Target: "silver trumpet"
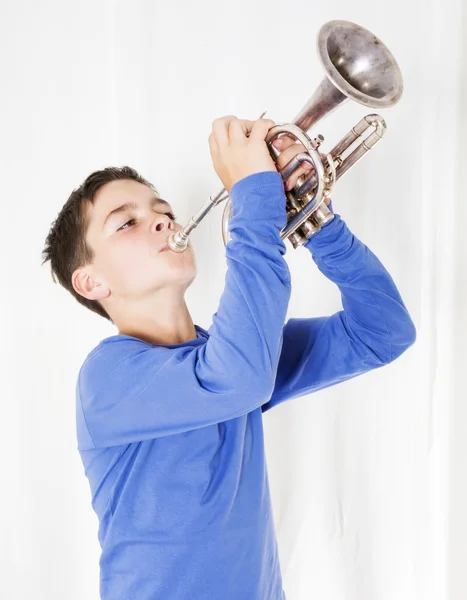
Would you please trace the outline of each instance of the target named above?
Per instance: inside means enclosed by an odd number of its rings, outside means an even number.
[[[340,20],[326,22],[320,29],[317,39],[317,50],[325,75],[315,92],[291,123],[275,125],[269,130],[265,140],[272,158],[276,160],[280,153],[272,144],[276,138],[285,135],[303,144],[305,150],[297,155],[279,171],[284,181],[306,160],[313,168],[305,175],[300,176],[292,190],[286,192],[287,225],[280,232],[281,239],[287,238],[294,248],[301,246],[326,223],[335,217],[327,205],[334,183],[371,149],[382,137],[386,129],[386,124],[383,118],[377,114],[368,114],[352,128],[330,152],[323,154],[318,150],[325,138],[321,135],[311,138],[306,132],[322,118],[350,99],[373,108],[387,108],[397,103],[402,95],[403,81],[399,66],[388,48],[370,31],[352,22]],[[186,249],[188,236],[213,207],[227,200],[222,219],[222,235],[225,246],[230,239],[228,225],[233,213],[228,193],[224,187],[214,198],[210,198],[190,220],[184,228],[169,237],[167,243],[174,252],[182,252]],[[371,128],[371,132],[363,140],[363,134]],[[351,147],[361,139],[360,143],[350,152]]]

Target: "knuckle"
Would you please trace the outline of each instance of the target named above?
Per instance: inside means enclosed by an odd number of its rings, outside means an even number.
[[[224,116],[215,118],[212,123],[214,125],[218,125],[223,123],[229,120],[233,117],[235,117],[232,115],[226,115]]]

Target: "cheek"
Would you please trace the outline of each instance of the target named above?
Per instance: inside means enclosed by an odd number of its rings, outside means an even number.
[[[170,264],[163,255],[158,252],[158,246],[150,244],[147,240],[138,239],[134,236],[127,236],[117,244],[110,246],[105,258],[105,270],[109,278],[109,282],[129,282],[143,279],[145,274],[154,276],[155,272],[162,275],[166,272]]]
[[[170,251],[161,253],[157,250],[159,246],[132,236],[127,236],[125,240],[120,240],[116,243],[108,245],[103,252],[99,254],[99,265],[105,275],[106,282],[110,289],[120,293],[137,293],[155,285],[163,285],[170,282],[186,282],[187,278],[192,279],[196,274],[196,261],[191,243],[184,253],[176,255]]]

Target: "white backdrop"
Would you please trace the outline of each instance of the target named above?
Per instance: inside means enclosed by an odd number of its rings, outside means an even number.
[[[379,112],[389,124],[386,138],[335,186],[333,204],[353,232],[375,252],[394,278],[418,329],[417,343],[392,364],[332,388],[287,403],[264,415],[268,464],[284,584],[288,600],[459,600],[467,596],[467,487],[466,483],[467,417],[464,388],[466,317],[466,153],[460,142],[467,137],[466,111],[467,27],[460,0],[396,0],[383,4],[368,0],[313,3],[302,0],[214,2],[111,1],[5,0],[0,4],[1,126],[0,134],[2,311],[1,396],[0,597],[11,600],[98,600],[98,560],[97,519],[91,507],[89,488],[76,447],[74,391],[77,372],[85,356],[102,338],[117,332],[111,324],[83,307],[51,280],[49,264],[40,267],[40,255],[50,224],[70,194],[91,171],[108,166],[132,165],[172,201],[183,224],[221,185],[212,167],[207,140],[213,119],[226,114],[255,119],[263,110],[278,123],[292,119],[324,76],[315,51],[316,32],[327,19],[348,19],[369,28],[393,50],[404,76],[405,92],[398,106]],[[186,297],[195,322],[208,329],[223,289],[226,266],[221,235],[221,207],[192,234],[199,274]],[[288,242],[286,258],[292,271],[293,289],[288,316],[321,316],[342,309],[338,289],[319,272],[306,249],[293,250]],[[312,130],[325,136],[324,149],[331,148],[369,109],[349,102]]]

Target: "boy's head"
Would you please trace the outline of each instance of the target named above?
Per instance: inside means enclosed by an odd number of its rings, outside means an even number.
[[[131,303],[139,304],[151,301],[156,293],[164,290],[182,296],[196,276],[195,258],[190,241],[185,252],[176,253],[171,250],[160,252],[168,237],[175,231],[182,229],[176,222],[170,203],[161,199],[155,187],[129,166],[111,167],[93,172],[70,196],[51,226],[42,255],[43,263],[50,259],[53,280],[58,282],[70,292],[81,304],[111,321]]]

